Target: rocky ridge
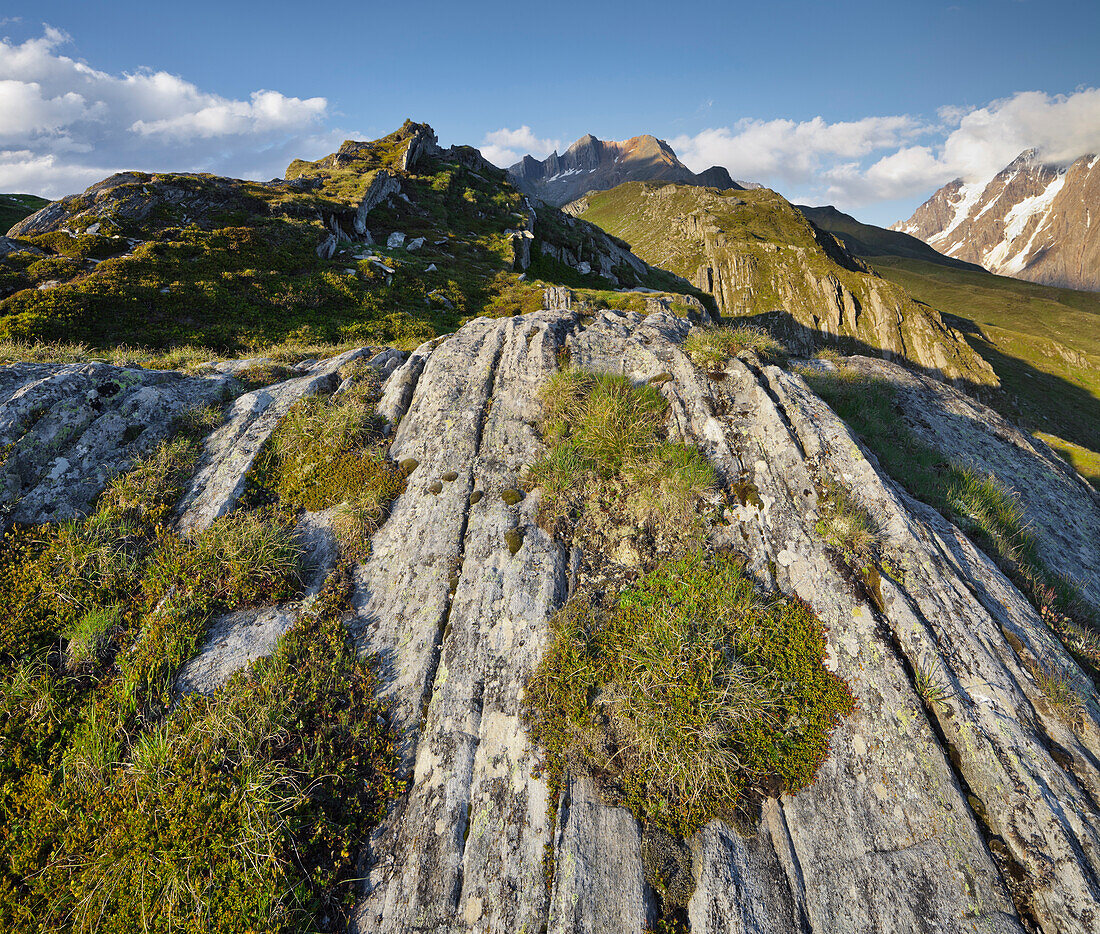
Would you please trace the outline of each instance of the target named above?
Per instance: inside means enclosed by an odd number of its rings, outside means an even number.
[[[806,600],[828,626],[829,665],[849,682],[859,707],[836,731],[829,759],[810,789],[765,801],[753,825],[737,829],[716,820],[689,841],[686,913],[692,931],[1100,931],[1100,719],[1088,681],[1021,594],[958,529],[899,489],[798,375],[747,356],[710,375],[695,368],[679,347],[692,324],[659,308],[643,314],[585,310],[557,291],[541,312],[498,320],[478,319],[410,354],[357,352],[388,376],[380,409],[394,427],[390,457],[418,462],[358,569],[349,626],[365,651],[376,653],[400,733],[403,770],[411,782],[362,857],[365,888],[355,921],[357,931],[643,931],[655,925],[658,901],[646,862],[654,841],[626,810],[606,805],[589,777],[570,775],[554,808],[522,724],[523,683],[547,646],[549,618],[570,594],[577,557],[537,527],[538,491],[518,501],[504,497],[539,451],[537,390],[567,352],[573,364],[657,382],[669,404],[672,435],[702,447],[723,478],[726,520],[711,544],[743,552],[760,581]],[[1100,527],[1100,498],[1054,459],[956,391],[882,361],[856,361],[899,385],[905,417],[933,443],[1014,478],[1021,495],[1059,508],[1036,512],[1051,563],[1096,584],[1096,556],[1068,541],[1065,516]],[[338,392],[335,360],[303,367],[302,374],[238,398],[213,436],[179,520],[185,528],[233,508],[250,458],[287,400],[307,391]],[[874,518],[887,562],[873,585],[863,584],[816,533],[822,477],[846,485]],[[242,633],[257,620],[218,620],[196,661],[207,687],[259,650]],[[0,411],[6,423],[56,397],[45,372],[7,368]],[[1060,676],[1083,701],[1069,714],[1047,699],[1037,673]],[[148,379],[204,391],[233,377],[150,374]],[[26,463],[27,489],[46,479],[55,462],[43,457]],[[28,449],[36,426],[63,420],[56,404],[14,442]],[[933,701],[922,695],[919,673],[931,671],[939,688]],[[234,637],[244,647],[235,660],[211,660]],[[66,487],[103,477],[62,474]],[[297,609],[285,606],[278,626],[292,625]],[[552,879],[543,877],[547,846],[554,855]],[[129,378],[106,367],[94,380]]]
[[[1091,211],[1100,209],[1100,158],[1093,154],[1082,156],[1066,166],[1043,162],[1036,150],[1027,150],[989,181],[967,183],[957,178],[934,193],[907,221],[897,223],[890,228],[918,237],[945,255],[983,266],[991,272],[1053,286],[1100,291],[1100,235],[1091,222]]]
[[[719,310],[725,317],[764,316],[792,348],[807,354],[823,343],[863,351],[879,351],[889,358],[902,359],[946,378],[982,385],[996,385],[997,379],[987,363],[970,348],[963,335],[946,325],[937,311],[916,301],[846,251],[835,237],[817,228],[782,197],[766,189],[723,193],[673,184],[631,183],[608,192],[591,194],[565,207],[566,211],[589,220],[628,242],[640,257],[676,272],[715,298]]]
[[[556,151],[541,162],[528,155],[507,170],[520,190],[551,205],[562,205],[572,201],[589,191],[609,189],[628,181],[658,180],[715,188],[721,190],[742,188],[722,166],[713,166],[698,174],[691,172],[678,158],[668,143],[649,135],[638,136],[624,141],[602,141],[589,133],[574,142],[561,156]]]
[[[264,183],[199,174],[123,172],[90,186],[85,192],[53,202],[20,221],[0,243],[0,337],[16,340],[82,342],[100,347],[139,342],[146,346],[190,344],[238,351],[275,344],[291,335],[308,343],[416,343],[456,327],[469,315],[537,308],[542,287],[529,280],[597,289],[642,286],[664,291],[691,292],[691,286],[635,257],[625,244],[594,226],[544,205],[535,206],[472,147],[440,147],[430,126],[409,121],[400,129],[377,141],[345,141],[336,152],[316,161],[294,160],[283,178]]]

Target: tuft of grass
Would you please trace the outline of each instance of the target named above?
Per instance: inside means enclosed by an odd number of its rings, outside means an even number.
[[[542,489],[539,522],[552,530],[569,521],[583,522],[586,514],[613,507],[622,519],[638,523],[672,539],[695,538],[702,532],[697,515],[699,499],[715,487],[715,472],[698,449],[666,440],[664,427],[668,403],[653,385],[635,386],[625,377],[566,368],[551,376],[541,394],[544,414],[540,425],[547,452],[526,470],[525,485]]]
[[[913,673],[915,686],[918,694],[930,707],[934,708],[945,703],[950,695],[943,681],[938,663],[934,658],[921,661],[914,665]]]
[[[353,382],[348,390],[335,397],[310,396],[299,401],[284,418],[257,459],[249,483],[248,502],[278,502],[282,507],[315,511],[338,506],[333,526],[348,556],[364,557],[369,538],[382,522],[387,505],[405,488],[405,471],[389,460],[382,432],[383,422],[374,409],[380,389],[377,373],[369,367],[350,368],[345,376]]]
[[[825,643],[821,623],[801,601],[763,595],[745,573],[740,558],[699,553],[664,563],[603,608],[578,595],[552,620],[553,643],[529,681],[526,696],[528,721],[534,739],[543,747],[550,776],[558,781],[568,768],[590,770],[642,820],[654,822],[677,835],[686,836],[715,816],[734,814],[757,792],[792,791],[811,783],[827,753],[832,729],[854,706],[846,685],[822,665]]]
[[[114,632],[121,626],[121,616],[120,609],[116,604],[103,607],[98,607],[84,614],[77,623],[63,634],[68,640],[66,663],[71,669],[75,670],[96,664]]]
[[[734,327],[694,328],[684,341],[683,349],[695,365],[706,370],[719,370],[731,358],[745,351],[754,351],[764,362],[780,362],[787,359],[787,351],[783,344],[766,331],[754,326],[742,325]]]
[[[873,519],[845,486],[827,478],[822,481],[820,499],[822,516],[815,525],[817,533],[848,560],[863,563],[870,559],[878,538]]]
[[[906,429],[895,409],[895,390],[888,381],[867,376],[842,365],[833,372],[804,371],[804,378],[875,454],[885,471],[918,499],[934,507],[966,531],[990,555],[1028,598],[1078,661],[1089,670],[1095,682],[1100,676],[1100,642],[1090,634],[1100,632],[1100,611],[1089,604],[1071,582],[1051,572],[1040,557],[1034,536],[1016,495],[994,476],[981,474],[968,465],[950,461]]]

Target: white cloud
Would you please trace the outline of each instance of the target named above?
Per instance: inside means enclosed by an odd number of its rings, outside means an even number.
[[[802,122],[780,119],[768,121],[742,120],[732,128],[707,129],[694,136],[678,136],[669,142],[685,164],[699,172],[713,164],[724,165],[741,178],[768,177],[798,183],[813,177],[830,161],[858,158],[888,146],[896,145],[925,131],[926,127],[909,116],[866,117],[858,121],[829,123],[818,117]]]
[[[18,43],[0,39],[0,191],[21,190],[56,197],[79,190],[118,169],[225,171],[246,174],[236,166],[249,163],[253,177],[272,177],[285,169],[284,152],[289,141],[302,141],[327,116],[328,102],[320,97],[302,99],[271,90],[255,90],[248,100],[234,100],[203,90],[184,78],[161,71],[144,70],[131,74],[109,74],[59,52],[72,41],[64,32],[46,25],[41,36]]]
[[[857,121],[829,123],[818,117],[804,122],[744,120],[730,128],[714,128],[669,141],[688,167],[699,171],[713,164],[725,165],[734,176],[775,186],[794,200],[834,203],[843,208],[855,208],[880,202],[925,198],[935,189],[958,176],[970,181],[988,180],[1026,149],[1036,148],[1045,160],[1065,163],[1087,153],[1100,152],[1100,89],[1086,88],[1067,95],[1051,95],[1037,91],[1021,92],[978,108],[941,107],[933,122],[906,115],[868,117]]]
[[[504,168],[516,163],[527,153],[541,160],[564,145],[560,139],[538,139],[528,125],[515,129],[502,128],[485,134],[479,148],[483,156],[494,165]]]

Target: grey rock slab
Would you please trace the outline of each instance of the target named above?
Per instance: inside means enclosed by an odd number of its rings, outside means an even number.
[[[1095,605],[1100,606],[1100,493],[1088,484],[1074,469],[1042,442],[1030,437],[987,407],[949,385],[885,361],[852,356],[844,364],[872,377],[884,380],[892,386],[905,424],[923,441],[953,460],[968,466],[980,474],[995,474],[1022,506],[1036,540],[1039,553],[1049,568],[1073,580]]]
[[[568,780],[558,818],[558,830],[554,843],[555,872],[548,934],[638,934],[651,929],[655,919],[645,880],[641,855],[641,835],[638,823],[630,812],[620,807],[607,807],[590,778]]]
[[[85,514],[113,476],[124,471],[168,435],[177,416],[206,405],[220,405],[232,391],[232,380],[220,374],[192,376],[176,372],[147,370],[93,362],[61,365],[20,363],[0,368],[0,449],[6,453],[0,464],[0,505],[5,526],[11,522],[32,523],[68,519]]]
[[[534,526],[534,497],[508,507],[500,493],[517,485],[519,472],[539,448],[531,423],[537,412],[534,391],[555,357],[557,316],[537,317],[475,322],[439,345],[425,360],[409,405],[396,430],[390,456],[420,462],[373,543],[373,555],[358,575],[359,626],[364,648],[382,655],[397,722],[403,731],[404,770],[412,782],[409,793],[372,842],[368,892],[358,916],[358,930],[535,930],[546,916],[547,893],[540,861],[550,832],[545,781],[534,778],[535,758],[519,721],[522,684],[545,648],[547,618],[564,602],[567,576],[565,551]],[[506,536],[522,529],[522,543],[513,555]],[[452,471],[459,475],[433,494],[430,487]]]

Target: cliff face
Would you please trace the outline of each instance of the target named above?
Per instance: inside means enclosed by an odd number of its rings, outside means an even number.
[[[740,828],[715,819],[675,851],[686,868],[681,917],[692,932],[909,932],[914,930],[1093,931],[1100,929],[1100,721],[1091,683],[1028,601],[964,533],[895,484],[799,375],[745,355],[707,373],[695,367],[680,347],[692,325],[657,307],[646,315],[576,308],[569,292],[555,291],[539,313],[476,321],[409,354],[360,350],[327,362],[305,364],[289,379],[238,397],[213,435],[180,509],[178,526],[195,531],[237,508],[256,454],[296,397],[342,390],[341,373],[357,359],[385,379],[379,410],[390,424],[389,459],[411,465],[406,484],[354,570],[346,626],[363,652],[373,653],[398,736],[399,772],[408,782],[363,852],[354,928],[361,932],[462,931],[637,932],[652,929],[669,890],[656,888],[653,832],[624,808],[608,804],[592,775],[570,771],[555,800],[523,725],[524,684],[551,640],[548,621],[577,586],[578,555],[537,524],[540,493],[517,496],[522,471],[541,454],[538,391],[564,360],[657,387],[668,404],[669,437],[699,446],[719,474],[719,493],[708,548],[738,551],[762,585],[804,600],[827,625],[827,665],[849,684],[858,706],[834,731],[831,751],[814,784],[794,794],[766,795]],[[851,363],[897,386],[900,415],[945,453],[1004,476],[1039,527],[1046,561],[1100,595],[1100,567],[1090,541],[1100,528],[1100,498],[1057,458],[952,388],[878,360]],[[79,504],[102,478],[76,453],[112,430],[122,439],[136,416],[133,404],[157,385],[201,399],[233,379],[230,366],[201,377],[149,374],[142,390],[128,371],[25,368],[5,371],[0,409],[7,455],[21,465],[7,505],[29,509],[42,483],[76,484]],[[180,686],[215,691],[232,669],[268,652],[301,611],[292,603],[216,620]],[[843,484],[873,518],[882,549],[873,573],[852,570],[821,536],[825,482]],[[103,396],[89,427],[64,434],[49,429],[71,418],[57,388],[65,379],[129,387]],[[1041,670],[1083,699],[1070,715],[1051,701],[1036,675]],[[324,530],[325,517],[305,512],[299,523]],[[146,431],[166,416],[148,414]]]
[[[886,357],[905,360],[951,379],[994,386],[997,380],[991,369],[933,309],[914,301],[901,289],[881,279],[859,260],[849,254],[832,235],[822,232],[780,196],[766,189],[721,193],[682,186],[633,183],[608,192],[592,194],[565,207],[567,211],[591,221],[628,242],[639,255],[692,281],[697,287],[713,295],[723,316],[768,315],[793,347],[807,353],[823,342],[882,352]]]
[[[669,145],[647,134],[622,141],[601,141],[589,133],[575,142],[560,156],[556,151],[540,162],[529,155],[508,169],[509,175],[521,190],[552,205],[561,205],[574,200],[589,191],[609,189],[628,181],[660,180],[721,189],[741,189],[724,167],[714,166],[697,175],[681,163]]]
[[[991,272],[1049,285],[1100,291],[1100,228],[1092,223],[1091,212],[1100,208],[1100,157],[1087,154],[1066,167],[1043,163],[1032,149],[1020,156],[988,182],[965,183],[958,179],[941,188],[907,220],[891,228],[918,237],[947,256],[979,264]]]

